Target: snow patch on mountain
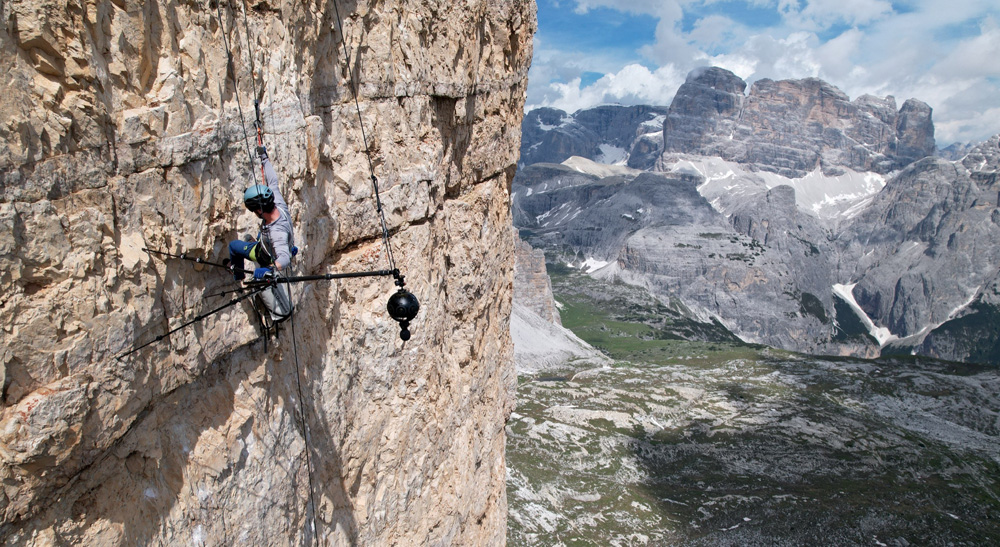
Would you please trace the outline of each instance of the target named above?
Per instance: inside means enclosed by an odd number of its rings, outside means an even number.
[[[603,163],[599,163],[589,159],[578,156],[571,156],[561,164],[582,173],[603,178],[614,176],[627,176],[634,177],[644,172],[643,171],[627,167],[623,165],[611,165]]]
[[[581,265],[580,267],[589,274],[601,269],[607,266],[610,262],[606,261],[602,261],[591,257],[586,259]]]
[[[801,178],[789,178],[775,173],[760,171],[751,171],[741,164],[714,157],[687,156],[668,166],[670,172],[700,176],[705,180],[697,189],[720,213],[727,215],[732,212],[732,208],[744,202],[746,198],[785,184],[795,189],[796,203],[800,210],[815,217],[826,220],[845,220],[857,215],[886,184],[887,177],[876,173],[847,170],[842,174],[835,176],[825,175],[819,168]]]
[[[596,158],[596,162],[600,164],[617,165],[623,165],[627,162],[629,155],[625,149],[605,143],[599,145],[600,155]]]
[[[856,284],[836,284],[832,286],[834,294],[844,300],[868,329],[870,334],[883,346],[887,343],[899,338],[886,328],[876,326],[872,320],[856,301],[853,294],[853,290]]]
[[[548,131],[569,125],[574,122],[573,118],[569,116],[563,116],[560,121],[560,125],[552,125],[546,124],[540,119],[538,119],[538,127],[544,131]]]
[[[886,184],[886,176],[877,173],[846,170],[844,174],[836,176],[824,175],[819,168],[801,178],[790,179],[774,173],[766,172],[757,173],[769,188],[787,184],[796,190],[796,201],[799,208],[819,218],[832,219],[847,219],[861,211]]]
[[[657,115],[641,124],[640,128],[644,131],[643,135],[658,134],[662,137],[662,135],[665,119],[666,121],[666,115]]]

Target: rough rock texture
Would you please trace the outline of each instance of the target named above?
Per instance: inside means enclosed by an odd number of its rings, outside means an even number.
[[[664,126],[665,150],[669,152],[681,152],[685,150],[705,150],[713,147],[715,135],[730,134],[735,131],[735,124],[744,106],[746,83],[727,70],[713,67],[694,71],[688,75],[686,81],[678,90],[671,104]]]
[[[526,307],[543,319],[551,323],[562,326],[561,319],[553,297],[551,283],[546,270],[544,250],[538,249],[533,249],[530,244],[523,241],[515,234],[514,293],[514,301]]]
[[[995,463],[1000,456],[1000,374],[994,369],[910,357],[873,361],[845,358],[829,359],[765,350],[757,352],[691,343],[674,345],[665,356],[656,340],[636,343],[647,360],[605,368],[578,366],[537,381],[522,381],[518,389],[519,405],[508,426],[510,474],[510,543],[520,545],[588,544],[593,545],[868,545],[992,545],[1000,541]]]
[[[935,157],[930,107],[912,99],[897,110],[895,98],[864,95],[853,101],[834,87],[817,79],[757,82],[745,96],[746,83],[728,71],[712,68],[694,71],[674,99],[661,134],[666,150],[653,167],[658,179],[636,171],[613,173],[579,168],[572,158],[559,165],[542,162],[520,169],[513,188],[514,221],[529,242],[606,279],[622,279],[650,290],[665,301],[678,297],[701,321],[716,319],[745,340],[806,352],[873,357],[882,351],[915,353],[970,362],[1000,363],[999,252],[990,242],[998,240],[1000,136],[972,149],[956,147],[957,162]],[[545,148],[558,127],[530,132],[528,115],[521,147],[544,161],[560,160],[563,152]],[[623,133],[607,124],[589,126],[599,147],[619,140]],[[573,127],[577,119],[602,119],[583,110],[563,120],[563,127]],[[640,141],[654,148],[656,143],[643,134],[632,142],[633,155]]]
[[[553,295],[552,285],[546,269],[545,252],[540,249],[534,249],[515,233],[514,293],[511,320],[511,336],[514,346],[514,357],[518,375],[531,374],[564,366],[569,362],[584,362],[606,364],[610,362],[608,358],[567,329],[563,328],[560,313]]]
[[[521,148],[520,165],[525,166],[541,162],[559,163],[573,156],[578,156],[604,163],[628,163],[629,167],[643,168],[652,166],[661,151],[659,147],[652,149],[645,135],[662,133],[662,125],[667,108],[651,106],[626,106],[607,105],[579,111],[571,115],[561,110],[550,108],[539,108],[527,113],[522,125],[523,143],[529,143]]]
[[[454,3],[417,0],[384,2],[250,1],[248,41],[238,4],[223,4],[221,26],[215,4],[178,2],[15,0],[1,4],[0,67],[6,87],[0,101],[0,366],[3,382],[0,443],[0,539],[9,545],[242,544],[496,544],[504,542],[506,508],[503,424],[513,405],[514,371],[509,330],[513,258],[509,203],[535,19],[532,1]],[[236,305],[119,362],[114,356],[226,301],[210,295],[233,287],[223,271],[146,255],[147,246],[221,261],[227,243],[257,226],[239,200],[252,172],[239,114],[251,122],[254,75],[269,149],[293,213],[300,245],[296,274],[354,271],[385,267],[364,148],[370,147],[398,265],[423,306],[406,344],[384,310],[392,280],[376,278],[294,286],[297,315],[265,349],[247,306]],[[342,53],[345,44],[361,94],[358,120]],[[233,51],[232,70],[227,70],[224,37]],[[343,36],[335,23],[337,6],[344,19]]]
[[[804,352],[875,357],[887,342],[886,352],[913,352],[948,359],[988,363],[1000,363],[1000,302],[998,284],[1000,252],[992,243],[1000,238],[1000,181],[1000,135],[968,153],[961,163],[928,156],[900,172],[877,194],[860,204],[856,216],[831,224],[803,211],[791,186],[741,186],[730,173],[709,185],[704,176],[682,172],[601,176],[579,172],[566,165],[539,164],[523,169],[514,184],[514,220],[528,240],[572,263],[609,264],[592,274],[604,279],[619,279],[647,288],[666,302],[676,297],[703,322],[714,318],[745,340]],[[707,202],[705,188],[713,184],[727,193]],[[866,317],[857,317],[848,300],[852,297]]]
[[[573,332],[538,315],[528,308],[518,303],[515,298],[511,320],[511,335],[514,346],[514,357],[518,375],[530,375],[562,368],[569,363],[579,363],[610,364],[610,359],[578,337]]]
[[[910,98],[897,113],[894,97],[878,98],[865,95],[851,102],[845,93],[816,78],[776,81],[765,79],[755,82],[745,97],[746,82],[725,69],[713,67],[693,71],[677,92],[664,125],[664,152],[669,153],[687,153],[721,157],[792,177],[800,177],[818,168],[830,174],[843,168],[888,173],[936,152],[930,106]]]
[[[973,303],[990,307],[994,299],[991,295],[1000,263],[1000,250],[995,243],[1000,237],[1000,136],[996,136],[969,153],[961,163],[929,157],[913,165],[892,180],[873,202],[839,237],[848,247],[841,260],[842,277],[850,275],[857,284],[854,290],[855,298],[869,316],[902,338],[925,334],[947,322],[975,311],[965,307]],[[938,333],[936,342],[925,347],[929,354],[950,359],[965,359],[978,345],[974,341],[958,342],[953,349],[946,349],[943,333]],[[1000,326],[993,319],[978,321],[986,333],[1000,333]]]

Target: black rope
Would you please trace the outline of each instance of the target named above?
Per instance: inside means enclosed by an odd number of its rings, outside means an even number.
[[[219,22],[227,57],[227,72],[231,72],[234,85],[234,92],[237,102],[240,120],[244,135],[244,141],[249,160],[251,167],[250,171],[255,185],[257,185],[256,176],[252,167],[254,163],[253,156],[250,145],[250,141],[247,130],[243,113],[241,102],[239,96],[238,81],[233,63],[231,51],[224,24],[221,7],[221,0],[217,1],[217,11]]]
[[[247,293],[231,300],[225,304],[203,314],[199,315],[179,326],[163,334],[158,336],[152,340],[129,351],[118,355],[116,359],[121,361],[122,358],[137,352],[147,347],[168,337],[172,334],[190,325],[195,323],[236,304],[243,300],[256,294],[266,289],[266,287],[254,287]]]
[[[366,134],[358,97],[359,93],[354,78],[346,42],[346,36],[343,29],[343,24],[339,9],[337,0],[333,1],[337,19],[348,76],[349,85],[353,95],[362,136],[376,203],[376,209],[379,216],[383,242],[385,247],[390,271],[396,269],[394,257],[390,241],[390,237],[380,196],[378,180],[375,174],[372,157]]]
[[[258,93],[256,82],[256,71],[253,56],[252,38],[249,27],[247,13],[248,9],[246,0],[243,0],[243,18],[248,47],[248,55],[250,63],[251,75],[251,86],[255,105],[258,105],[257,110],[257,120],[260,121],[258,100],[260,96]]]
[[[176,258],[202,264],[224,269],[231,272],[238,271],[228,263],[228,259],[221,264],[205,260],[201,258],[188,256],[187,253],[175,254],[158,250],[146,248],[142,250],[148,253],[155,254],[172,258]],[[253,270],[239,270],[248,274],[252,274]]]
[[[251,76],[251,84],[254,102],[255,114],[255,120],[254,124],[257,131],[258,145],[262,145],[262,137],[263,127],[260,110],[260,98],[263,93],[263,83],[261,83],[261,90],[259,94],[257,87],[256,69],[255,67],[252,40],[252,36],[249,28],[247,15],[248,9],[246,0],[243,0],[243,18],[248,47],[248,55],[250,64]]]
[[[316,506],[314,494],[314,479],[310,451],[312,446],[311,437],[305,415],[305,408],[301,383],[301,371],[297,351],[297,346],[295,328],[295,315],[294,310],[290,319],[296,377],[296,384],[299,402],[299,416],[306,443],[305,454],[309,486],[309,499],[313,531],[313,545],[319,545],[319,535]],[[289,303],[293,310],[291,284],[287,285]]]

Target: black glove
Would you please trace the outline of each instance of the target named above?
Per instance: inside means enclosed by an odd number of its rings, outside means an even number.
[[[256,149],[257,154],[262,161],[268,158],[266,147],[262,146],[257,146]]]

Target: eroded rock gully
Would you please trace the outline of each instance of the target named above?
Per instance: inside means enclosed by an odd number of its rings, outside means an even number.
[[[483,1],[249,1],[249,48],[240,3],[222,4],[222,25],[214,2],[17,0],[1,3],[0,64],[6,88],[0,96],[0,367],[3,387],[0,426],[0,539],[14,544],[312,544],[500,544],[506,532],[504,421],[512,409],[515,378],[508,327],[512,289],[513,245],[509,204],[535,21],[533,1]],[[383,306],[393,287],[388,279],[347,280],[296,286],[297,315],[265,350],[247,307],[235,306],[119,362],[114,357],[220,302],[207,296],[232,287],[224,271],[146,255],[144,246],[222,260],[227,242],[257,227],[239,199],[251,176],[237,99],[248,123],[253,118],[251,79],[256,78],[268,148],[291,206],[300,246],[297,274],[366,270],[384,265],[360,124],[368,137],[398,264],[423,307],[404,345]],[[360,122],[351,93],[342,48],[345,41],[360,94]],[[228,75],[223,35],[233,51],[233,70]],[[344,18],[344,38],[338,28],[335,6]]]

